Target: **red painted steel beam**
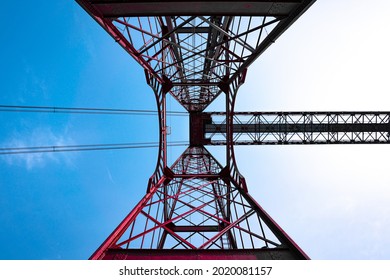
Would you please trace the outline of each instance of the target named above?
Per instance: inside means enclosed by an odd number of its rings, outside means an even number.
[[[297,259],[310,259],[309,257],[297,244],[276,222],[248,193],[240,189],[238,189],[242,196],[250,203],[252,207],[256,212],[265,222],[269,228],[282,243],[288,247]]]
[[[203,174],[199,173],[201,174],[175,174],[174,178],[189,179],[202,179],[211,181],[218,180],[221,176],[218,174]]]
[[[93,254],[89,259],[95,260],[101,258],[109,248],[115,247],[115,243],[120,239],[123,234],[128,228],[128,227],[136,218],[141,212],[144,206],[148,203],[165,179],[163,176],[156,185],[152,187],[148,193],[145,196],[134,208],[117,227],[108,237],[102,244]]]
[[[210,225],[200,226],[190,226],[192,225],[186,226],[177,226],[173,224],[168,225],[168,226],[172,231],[177,232],[216,232],[220,231],[220,228],[217,226]]]
[[[221,237],[222,237],[222,235],[226,233],[231,229],[239,224],[255,213],[254,209],[253,211],[252,209],[249,213],[245,214],[239,218],[235,220],[236,221],[230,223],[223,229],[217,234],[205,242],[199,249],[207,249],[210,244]]]

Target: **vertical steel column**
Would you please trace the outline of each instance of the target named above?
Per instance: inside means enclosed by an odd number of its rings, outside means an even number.
[[[229,83],[229,77],[225,76],[224,80],[221,81],[220,86],[221,90],[225,93],[226,99],[226,159],[226,165],[225,172],[228,177],[232,179],[232,182],[236,187],[244,189],[247,193],[247,188],[246,184],[245,179],[239,172],[237,166],[234,153],[233,128],[234,114],[234,109],[237,92],[239,88],[245,81],[246,73],[245,69],[240,75],[236,75],[236,77],[233,81]]]

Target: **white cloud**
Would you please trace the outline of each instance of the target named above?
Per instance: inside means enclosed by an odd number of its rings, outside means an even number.
[[[39,75],[34,67],[27,62],[25,62],[24,73],[23,78],[19,87],[21,94],[22,95],[18,97],[18,101],[24,103],[27,96],[32,97],[38,97],[46,99],[50,98],[49,97],[49,86],[46,78]]]
[[[62,146],[75,144],[71,137],[67,136],[65,132],[56,133],[49,127],[38,127],[29,132],[15,132],[9,140],[3,142],[2,147],[5,148],[15,148],[53,146]],[[36,168],[43,168],[50,163],[64,163],[69,166],[72,165],[73,156],[69,154],[53,152],[47,152],[45,153],[27,153],[4,155],[3,159],[8,165],[24,166],[28,171]]]

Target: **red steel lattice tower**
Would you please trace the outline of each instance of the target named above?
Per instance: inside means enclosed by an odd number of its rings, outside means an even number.
[[[290,1],[160,1],[76,0],[143,68],[147,83],[153,90],[158,104],[160,141],[156,170],[149,180],[146,194],[90,258],[93,259],[308,259],[308,257],[249,194],[244,178],[238,171],[234,154],[237,121],[234,114],[234,108],[237,91],[244,82],[247,69],[283,32],[313,4],[313,0]],[[166,95],[171,94],[190,114],[190,145],[172,166],[167,166]],[[226,146],[226,165],[221,165],[204,146],[213,143],[206,138],[206,133],[222,133],[224,141],[217,144]],[[224,95],[226,101],[225,120],[213,128],[205,126],[213,123],[211,115],[204,110],[220,95]],[[282,131],[273,131],[274,135]]]

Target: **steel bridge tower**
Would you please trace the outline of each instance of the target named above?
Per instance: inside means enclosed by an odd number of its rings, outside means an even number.
[[[244,178],[237,168],[233,145],[292,144],[383,143],[389,143],[389,112],[234,112],[237,90],[244,82],[248,67],[315,2],[314,0],[252,1],[175,1],[76,0],[143,68],[147,84],[153,89],[158,107],[160,144],[156,168],[147,185],[147,193],[96,251],[90,259],[305,259],[309,258],[250,195]],[[171,167],[167,165],[166,95],[171,94],[189,113],[190,131],[190,145]],[[204,146],[209,145],[226,145],[226,166],[221,165]],[[204,110],[220,95],[225,96],[225,112],[208,112]]]

